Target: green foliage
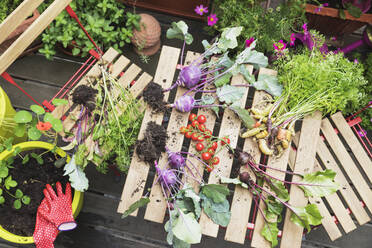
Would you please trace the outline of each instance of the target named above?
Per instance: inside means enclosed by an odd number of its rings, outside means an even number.
[[[222,32],[223,29],[228,27],[239,26],[243,27],[242,35],[237,42],[241,45],[236,50],[243,51],[245,44],[245,40],[253,37],[261,42],[258,43],[256,50],[264,52],[269,52],[273,51],[273,43],[279,40],[289,40],[290,35],[294,30],[291,29],[294,27],[301,27],[301,26],[305,20],[304,13],[304,9],[302,5],[305,1],[288,1],[287,4],[282,4],[275,9],[269,8],[267,11],[261,6],[260,1],[248,0],[214,0],[215,12],[219,20],[214,26],[208,27],[208,31],[212,32],[215,31]]]
[[[77,15],[84,26],[95,42],[101,47],[106,49],[112,46],[119,51],[126,43],[130,43],[130,39],[133,35],[133,28],[139,29],[140,16],[128,12],[124,13],[125,6],[121,3],[115,0],[104,0],[100,1],[92,0],[78,0],[70,2],[70,5]],[[56,44],[62,44],[65,48],[71,44],[73,47],[72,52],[74,56],[80,55],[84,57],[88,54],[89,50],[94,48],[94,46],[85,35],[83,31],[79,26],[78,23],[71,18],[66,11],[62,11],[43,33],[42,38],[44,46],[39,51],[45,55],[49,60],[55,53],[55,48]],[[53,1],[49,0],[46,4],[42,4],[40,8],[42,11]]]
[[[150,201],[151,200],[147,197],[144,197],[134,203],[130,205],[130,207],[125,211],[121,217],[123,219],[125,218],[135,211],[139,208],[147,205]]]
[[[216,203],[221,203],[225,201],[226,200],[226,196],[230,194],[230,192],[228,188],[226,186],[217,184],[208,184],[202,186],[201,193],[206,196],[206,197],[211,199]]]
[[[310,224],[315,226],[321,224],[322,217],[316,205],[314,204],[310,204],[305,207],[292,207],[293,212],[292,213],[291,217],[291,221],[302,227],[306,228],[308,232],[311,230]]]
[[[82,168],[75,161],[75,159],[76,155],[73,155],[73,156],[69,163],[65,165],[64,170],[65,171],[64,176],[68,175],[69,177],[69,181],[71,182],[71,186],[75,189],[79,191],[83,192],[88,189],[89,183],[89,182]]]
[[[300,186],[303,190],[305,192],[305,196],[310,197],[310,196],[315,197],[323,197],[334,193],[338,190],[339,186],[339,184],[334,181],[336,174],[334,171],[327,169],[324,171],[318,171],[313,173],[305,174],[303,178],[300,182],[300,183],[305,184],[309,184],[307,185],[302,185]],[[311,185],[313,186],[308,186]]]
[[[189,33],[188,32],[188,27],[184,21],[183,21],[176,22],[172,22],[172,27],[168,29],[166,35],[168,39],[179,39],[183,40],[189,45],[193,42],[193,38],[191,34]]]
[[[24,1],[22,0],[4,0],[0,1],[0,23],[18,7],[18,5],[22,3]]]
[[[351,62],[344,57],[342,53],[336,54],[331,53],[324,55],[316,50],[311,51],[307,51],[294,55],[278,61],[277,66],[279,82],[283,84],[284,88],[283,93],[286,103],[281,105],[279,113],[291,111],[307,104],[311,109],[307,111],[308,114],[318,110],[323,112],[323,114],[334,113],[338,110],[344,111],[349,108],[359,105],[361,101],[365,101],[366,97],[366,93],[361,90],[367,83],[363,76],[363,68],[359,64]]]
[[[224,86],[217,88],[217,92],[216,93],[218,97],[220,102],[223,102],[229,105],[235,102],[240,100],[244,94],[246,89],[243,87],[236,87],[229,85],[224,85]]]

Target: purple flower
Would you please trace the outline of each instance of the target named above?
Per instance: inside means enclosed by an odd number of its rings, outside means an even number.
[[[280,42],[273,43],[273,46],[275,50],[279,52],[284,50],[285,48],[286,50],[286,43],[283,42],[283,40],[278,41]]]
[[[246,48],[251,46],[251,45],[254,41],[255,40],[254,37],[250,37],[252,38],[246,39],[245,44],[245,46]]]
[[[208,17],[208,26],[212,26],[215,25],[218,20],[218,17],[217,19],[216,14],[210,14]]]
[[[354,63],[357,64],[358,64],[358,60],[356,59],[354,59]]]
[[[202,5],[198,6],[196,6],[195,11],[197,14],[202,15],[205,13],[208,13],[208,7],[205,7]]]
[[[294,33],[292,33],[290,37],[290,46],[294,46],[296,38]]]
[[[361,137],[365,137],[367,135],[367,131],[363,129],[362,128],[359,132],[358,130],[358,135]]]
[[[305,35],[308,35],[307,23],[304,23],[302,26],[303,30]]]

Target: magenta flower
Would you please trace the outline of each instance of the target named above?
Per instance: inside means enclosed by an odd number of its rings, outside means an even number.
[[[305,35],[308,35],[307,23],[304,23],[302,26],[303,30]]]
[[[208,13],[208,7],[205,7],[202,5],[198,6],[196,6],[195,11],[197,14],[202,15],[205,13]]]
[[[286,43],[283,42],[283,40],[278,41],[280,42],[273,43],[273,46],[276,51],[280,52],[284,50],[285,48],[286,50]]]
[[[358,64],[358,60],[356,59],[354,59],[354,63],[357,64]]]
[[[295,39],[295,35],[293,32],[290,37],[290,46],[294,46],[296,38]]]
[[[254,37],[252,37],[248,39],[245,41],[245,46],[246,48],[251,46],[251,45],[254,41],[255,40]]]
[[[363,129],[359,130],[361,131],[358,131],[359,136],[361,137],[365,137],[367,135],[367,131]]]
[[[212,26],[215,25],[218,20],[218,17],[217,19],[216,14],[210,14],[208,17],[208,26]]]

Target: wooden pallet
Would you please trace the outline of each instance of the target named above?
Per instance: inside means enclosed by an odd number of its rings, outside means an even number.
[[[286,169],[289,164],[296,173],[307,173],[319,168],[319,163],[316,158],[316,152],[323,161],[329,161],[324,168],[331,168],[337,172],[337,181],[341,183],[343,187],[340,192],[344,197],[359,224],[363,224],[371,220],[336,163],[330,158],[330,154],[319,134],[320,129],[332,145],[337,147],[336,151],[342,164],[346,164],[347,170],[354,170],[353,162],[337,143],[338,137],[331,139],[332,135],[336,135],[332,128],[330,132],[327,128],[327,119],[321,121],[321,114],[316,112],[313,116],[309,116],[304,119],[301,131],[294,140],[297,147],[297,153],[288,149],[279,159],[269,158],[268,165],[280,169]],[[248,224],[252,217],[250,216],[253,198],[248,191],[237,186],[234,191],[231,207],[232,216],[225,233],[225,240],[244,244]],[[123,189],[121,201],[118,207],[118,212],[122,213],[133,203],[143,197],[145,185],[150,177],[149,165],[139,160],[136,154],[134,154],[125,184]],[[334,213],[346,232],[352,231],[356,227],[338,195],[336,194],[325,198],[332,209],[327,208],[322,199],[310,199],[311,203],[316,203],[324,217],[323,224],[332,240],[340,237],[341,233],[337,226],[331,213]],[[170,86],[174,77],[180,50],[175,48],[163,46],[154,81],[166,88]],[[179,126],[186,126],[188,119],[188,113],[181,113],[173,109],[169,119],[167,131],[170,137],[167,143],[170,150],[177,151],[181,150],[184,138],[179,132]],[[150,202],[147,206],[144,218],[154,222],[163,223],[166,211],[166,203],[158,184],[152,185],[150,196]],[[371,172],[370,160],[363,152],[358,142],[343,118],[340,122],[340,113],[331,116],[336,121],[341,133],[347,137],[347,141],[351,146],[354,153],[359,156],[359,161],[369,177]],[[231,147],[236,147],[238,142],[241,122],[229,109],[223,115],[218,136],[222,137],[227,136],[231,139]],[[281,247],[300,247],[303,233],[303,229],[290,221],[288,212],[284,222],[284,228],[282,232]],[[209,183],[219,183],[217,175],[230,176],[233,162],[233,157],[224,150],[219,155],[221,161],[214,171],[209,174]],[[253,233],[252,247],[270,247],[269,243],[259,234],[264,222],[262,217],[259,213],[255,218],[256,227]],[[203,234],[212,237],[217,237],[219,226],[215,224],[203,213],[200,219]],[[147,107],[138,139],[142,139],[148,122],[153,121],[160,124],[165,116],[161,113],[153,114],[151,109]],[[294,186],[290,190],[290,203],[296,206],[304,206],[307,202],[302,190]],[[244,151],[249,151],[258,161],[262,156],[255,142],[250,139],[245,139],[243,147]],[[367,184],[357,185],[357,189],[368,208],[372,199],[370,190]],[[206,124],[208,129],[213,130],[216,118],[210,110],[200,108],[197,113],[206,115],[208,120]],[[257,107],[261,101],[270,96],[262,91],[255,91],[252,106]],[[205,172],[203,165],[193,158],[189,157],[201,175]],[[231,84],[242,84],[245,80],[240,74],[232,78]],[[186,58],[187,64],[199,55],[188,51]],[[284,179],[284,173],[272,170],[267,170],[271,175]],[[162,167],[166,164],[167,156],[163,153],[158,165]],[[268,69],[261,69],[259,74],[276,74],[276,72]],[[176,94],[176,99],[184,93],[185,89],[178,87]],[[352,181],[362,180],[358,173],[352,176]],[[246,106],[246,101],[248,93],[248,88],[246,94],[241,103],[242,107]],[[188,152],[195,152],[191,144]],[[189,180],[191,184],[197,189],[195,182]],[[136,216],[139,211],[135,211],[131,216]],[[293,182],[300,179],[293,177]],[[260,207],[264,208],[264,204],[260,203]],[[251,73],[253,68],[248,67]],[[164,100],[168,99],[167,93]],[[245,167],[240,170],[247,170]]]

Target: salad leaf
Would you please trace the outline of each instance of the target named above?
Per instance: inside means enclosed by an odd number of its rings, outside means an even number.
[[[318,171],[313,173],[305,174],[303,179],[299,182],[301,183],[308,184],[310,185],[299,185],[303,190],[305,192],[305,196],[310,197],[312,196],[317,197],[323,197],[334,193],[338,190],[339,186],[339,184],[333,181],[336,175],[334,171],[327,169],[324,171]]]
[[[139,208],[144,206],[148,204],[150,201],[151,200],[147,197],[144,197],[142,198],[130,205],[130,207],[125,211],[121,217],[123,219],[130,215],[132,213]]]
[[[218,88],[217,87],[217,92],[216,92],[220,102],[224,102],[229,105],[241,99],[245,92],[245,89],[242,87],[236,87],[229,85],[223,85],[222,87]]]
[[[258,78],[257,82],[253,83],[254,87],[258,90],[264,90],[270,94],[274,96],[279,96],[281,95],[283,90],[283,86],[278,83],[278,80],[276,76],[269,75],[265,74],[260,74],[258,77]]]
[[[213,200],[213,202],[218,203],[225,201],[227,195],[231,194],[230,193],[229,189],[226,186],[217,184],[206,184],[208,185],[203,185],[201,188],[201,193],[205,195],[207,197]]]
[[[279,230],[277,227],[277,222],[267,222],[269,223],[265,223],[265,224],[262,230],[261,229],[261,234],[266,240],[270,242],[272,247],[275,247],[278,243],[277,236],[279,232]]]
[[[83,192],[88,189],[88,186],[89,182],[82,168],[75,163],[75,155],[73,155],[73,156],[69,163],[65,165],[64,170],[65,171],[64,176],[68,175],[69,177],[69,181],[71,182],[71,186],[76,190]]]
[[[239,180],[239,178],[233,178],[235,179],[225,177],[221,177],[220,179],[221,183],[223,183],[227,184],[232,183],[236,185],[240,185],[244,188],[248,189],[248,185],[245,183]]]
[[[290,218],[294,223],[307,229],[309,233],[311,229],[310,225],[320,225],[323,217],[321,215],[316,205],[314,204],[310,204],[305,207],[292,207],[292,209],[295,213],[292,212],[291,218]]]

